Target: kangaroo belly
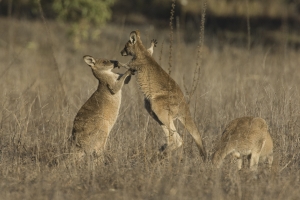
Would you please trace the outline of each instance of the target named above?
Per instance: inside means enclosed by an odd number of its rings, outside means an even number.
[[[111,123],[109,124],[113,125],[115,122],[118,116],[119,112],[119,110],[121,102],[121,95],[120,93],[118,94],[114,94],[120,96],[117,98],[113,98],[108,100],[107,102],[103,107],[103,111],[102,111],[105,116],[105,119]]]
[[[151,66],[153,65],[145,67],[139,69],[137,76],[137,81],[140,88],[144,94],[148,99],[153,98],[157,96],[170,95],[179,95],[176,93],[181,93],[181,91],[179,87],[173,79],[159,66]]]
[[[116,120],[118,113],[121,101],[121,94],[117,92],[116,96],[110,95],[102,95],[94,94],[82,107],[79,111],[75,118],[74,124],[74,128],[78,130],[79,131],[83,131],[89,128],[86,127],[92,127],[92,129],[96,129],[96,127],[100,128],[100,130],[105,120],[105,123],[108,122],[108,124],[113,124]]]

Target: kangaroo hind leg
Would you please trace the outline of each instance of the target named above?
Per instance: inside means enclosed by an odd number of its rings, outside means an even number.
[[[260,155],[263,147],[264,147],[265,143],[265,140],[261,139],[263,140],[259,140],[256,148],[254,149],[253,150],[251,154],[250,165],[250,170],[252,171],[256,171],[258,166],[259,160]]]
[[[178,133],[176,129],[173,121],[172,116],[169,115],[168,111],[162,108],[153,109],[153,108],[149,100],[145,99],[145,107],[148,112],[161,126],[165,134],[166,140],[167,143],[160,148],[160,151],[170,151],[174,150],[178,148],[182,145],[182,139]]]

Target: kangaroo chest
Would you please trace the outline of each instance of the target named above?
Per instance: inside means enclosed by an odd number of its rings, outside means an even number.
[[[149,99],[153,97],[157,91],[157,82],[155,82],[153,75],[152,76],[151,71],[143,69],[139,69],[141,70],[138,70],[137,79],[138,84],[140,88],[146,97],[147,98]]]
[[[121,101],[121,91],[120,91],[114,95],[109,94],[107,91],[102,93],[98,92],[95,92],[86,103],[86,107],[89,107],[90,113],[93,112],[94,112],[95,115],[102,115],[106,116],[107,119],[114,118],[118,115],[118,113]]]

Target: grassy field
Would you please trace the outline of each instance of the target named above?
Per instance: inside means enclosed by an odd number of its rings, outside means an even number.
[[[97,40],[84,42],[76,49],[67,35],[65,25],[50,22],[46,25],[41,22],[9,20],[3,17],[0,21],[0,158],[0,199],[173,199],[300,199],[300,140],[299,127],[300,99],[299,88],[300,82],[299,51],[287,47],[284,32],[281,42],[271,46],[253,45],[249,50],[244,43],[229,43],[215,35],[206,35],[199,82],[195,93],[190,102],[190,108],[203,139],[209,156],[213,153],[225,125],[233,118],[250,115],[262,117],[267,121],[274,144],[274,163],[270,172],[262,162],[256,173],[251,173],[247,169],[237,170],[233,160],[227,158],[220,170],[215,169],[210,162],[203,162],[192,138],[180,123],[175,123],[184,140],[183,148],[163,160],[152,159],[155,151],[164,143],[163,132],[159,125],[149,116],[143,106],[143,96],[136,83],[134,76],[129,85],[124,86],[120,115],[110,135],[105,152],[105,162],[95,159],[86,158],[86,162],[79,166],[67,161],[59,161],[64,155],[73,120],[80,107],[96,89],[97,83],[89,68],[83,61],[82,57],[87,54],[99,58],[117,59],[122,62],[130,61],[128,57],[121,57],[120,53],[132,30],[139,29],[144,43],[148,47],[152,38],[156,38],[159,43],[154,52],[154,57],[167,71],[169,59],[169,30],[158,30],[151,26],[130,27],[123,24],[110,24],[105,27]],[[197,50],[197,42],[186,44],[183,40],[183,33],[175,30],[172,57],[171,75],[178,83],[184,92],[186,87],[190,91],[196,66]]]

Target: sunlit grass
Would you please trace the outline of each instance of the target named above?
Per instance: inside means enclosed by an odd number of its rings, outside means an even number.
[[[274,142],[274,164],[270,173],[265,165],[259,165],[258,172],[253,174],[246,169],[238,172],[229,159],[225,159],[223,167],[219,171],[214,169],[210,162],[203,163],[193,140],[180,123],[175,123],[184,139],[183,148],[164,159],[155,159],[154,153],[164,142],[163,133],[159,125],[151,118],[143,107],[143,96],[136,83],[134,77],[129,85],[124,86],[120,115],[110,135],[106,149],[104,161],[87,158],[85,162],[78,166],[71,161],[60,159],[64,155],[73,120],[79,108],[95,90],[97,83],[88,67],[83,63],[82,56],[87,54],[101,58],[115,59],[126,63],[130,58],[121,57],[120,53],[132,30],[139,29],[145,46],[149,46],[151,38],[156,38],[159,42],[154,52],[154,57],[167,72],[169,51],[168,30],[151,29],[147,27],[130,27],[110,24],[106,27],[97,41],[85,43],[77,50],[65,35],[65,28],[54,23],[50,23],[53,41],[46,40],[43,23],[24,21],[14,21],[12,35],[8,35],[4,28],[0,29],[3,36],[0,48],[0,58],[1,72],[5,72],[1,78],[0,105],[0,199],[192,199],[296,199],[299,195],[300,175],[299,171],[300,139],[299,131],[300,93],[299,52],[281,43],[270,46],[255,45],[248,50],[246,45],[237,45],[217,40],[214,35],[205,35],[205,43],[207,50],[203,59],[198,86],[190,102],[190,108],[198,128],[203,134],[203,138],[209,157],[213,152],[225,125],[234,118],[249,115],[262,117],[268,122]],[[197,42],[188,45],[174,36],[173,46],[172,75],[184,92],[184,84],[189,89],[192,85],[197,55]],[[58,92],[59,82],[56,76],[60,74],[65,94]],[[1,19],[1,25],[7,25],[8,21]],[[54,55],[50,49],[49,45],[53,45]],[[160,56],[163,40],[164,47]],[[57,62],[58,69],[54,68]]]

